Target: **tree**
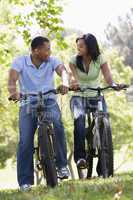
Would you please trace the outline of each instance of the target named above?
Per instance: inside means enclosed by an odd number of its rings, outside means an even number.
[[[30,1],[25,1],[22,3],[23,1],[11,1],[15,3],[14,6],[15,11],[14,16],[15,23],[17,28],[18,32],[22,34],[25,41],[28,45],[31,40],[33,36],[40,34],[47,36],[51,39],[55,39],[60,48],[65,48],[66,46],[63,39],[63,29],[64,31],[62,19],[61,21],[60,16],[63,10],[62,6],[63,4],[61,0],[44,0],[32,1],[28,0]]]
[[[128,102],[127,101],[126,96],[126,92],[122,91],[124,92],[116,92],[108,93],[106,94],[106,98],[108,105],[112,127],[113,136],[114,148],[115,152],[119,152],[122,148],[126,148],[126,154],[125,159],[131,158],[133,147],[132,137],[133,123],[133,109],[132,105]],[[123,83],[130,84],[130,80],[133,76],[133,72],[131,68],[129,67],[125,67],[124,63],[123,62],[123,58],[119,56],[117,52],[113,51],[112,54],[108,53],[107,58],[108,59],[111,66],[111,70],[115,81],[119,83]]]
[[[13,106],[9,105],[8,99],[7,84],[8,70],[12,59],[15,55],[19,53],[19,49],[17,48],[16,41],[14,38],[15,31],[14,26],[15,25],[11,23],[13,19],[12,17],[11,10],[10,6],[7,1],[1,1],[0,4],[0,28],[1,26],[0,33],[0,59],[1,67],[0,88],[0,138],[0,168],[5,166],[6,164],[6,160],[13,157],[16,148],[17,136],[17,118],[16,114],[17,110],[16,106],[12,105]]]
[[[106,28],[105,31],[106,36],[107,40],[107,45],[109,44],[113,47],[114,47],[118,50],[119,54],[120,55],[124,57],[124,62],[125,64],[131,66],[133,69],[133,61],[132,57],[133,53],[133,9],[132,7],[128,13],[127,13],[125,17],[118,17],[118,21],[117,25],[116,25],[109,23]]]

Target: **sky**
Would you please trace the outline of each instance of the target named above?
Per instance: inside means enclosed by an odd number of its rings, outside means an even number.
[[[82,30],[85,33],[92,33],[96,35],[100,40],[103,40],[105,36],[104,34],[104,30],[106,26],[109,22],[115,23],[116,25],[117,21],[117,17],[119,16],[123,16],[128,12],[130,8],[133,8],[133,0],[84,0],[66,0],[66,3],[64,7],[64,11],[62,17],[65,27],[74,28]]]

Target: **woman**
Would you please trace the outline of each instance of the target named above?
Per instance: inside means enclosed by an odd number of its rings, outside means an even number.
[[[77,167],[84,168],[86,167],[86,163],[85,142],[85,122],[86,104],[88,97],[92,97],[89,100],[89,107],[92,107],[91,111],[96,109],[97,103],[95,98],[96,94],[97,93],[88,91],[83,93],[79,92],[76,91],[80,85],[80,87],[83,87],[87,86],[90,87],[96,87],[100,86],[100,74],[102,73],[107,84],[112,86],[116,86],[117,91],[121,88],[121,85],[116,85],[113,81],[112,76],[107,63],[103,56],[100,52],[99,48],[98,43],[94,35],[90,34],[86,34],[76,40],[77,47],[78,53],[77,55],[72,57],[69,64],[70,72],[70,80],[72,89],[75,91],[74,93],[71,100],[71,109],[73,113],[74,117],[74,159],[77,165]],[[103,108],[106,113],[107,108],[106,105],[104,98],[103,99]]]

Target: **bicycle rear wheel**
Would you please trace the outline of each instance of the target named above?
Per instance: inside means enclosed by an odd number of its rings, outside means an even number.
[[[40,126],[38,132],[39,130],[39,142],[40,152],[42,168],[43,172],[44,178],[46,178],[46,182],[48,186],[53,187],[55,187],[58,183],[56,167],[55,160],[55,153],[54,148],[55,150],[54,138],[54,134],[50,131],[53,131],[53,128],[51,127],[46,123],[44,123],[44,124]]]
[[[113,171],[114,166],[113,157],[113,151],[112,134],[110,124],[108,117],[103,117],[101,120],[99,129],[100,133],[101,147],[101,149],[99,151],[99,159],[98,163],[97,168],[98,175],[104,177],[102,178],[106,178],[110,176],[113,176]]]
[[[90,179],[92,177],[93,167],[94,150],[93,147],[93,134],[92,130],[94,126],[94,120],[91,124],[91,119],[89,115],[89,127],[87,129],[86,139],[87,141],[87,159],[86,157],[87,165],[87,179]]]

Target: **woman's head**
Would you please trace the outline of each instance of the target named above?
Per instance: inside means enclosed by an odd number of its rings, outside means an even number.
[[[91,34],[86,34],[81,37],[76,39],[77,47],[78,51],[78,55],[81,56],[87,55],[90,56],[93,61],[96,61],[98,57],[100,54],[100,52],[97,40],[95,36]]]

